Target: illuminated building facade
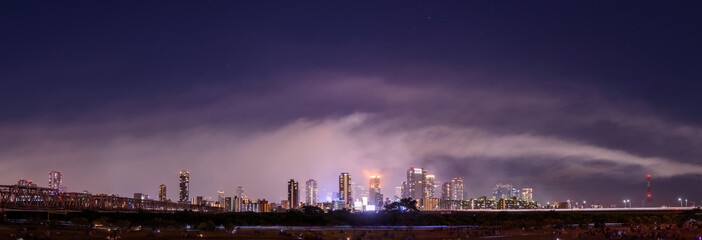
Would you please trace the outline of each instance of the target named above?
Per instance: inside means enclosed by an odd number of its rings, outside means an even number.
[[[381,192],[380,180],[380,176],[371,176],[369,179],[369,190],[368,205],[373,205],[377,207],[383,206],[383,196]]]
[[[288,209],[299,209],[299,195],[298,182],[291,178],[288,182],[288,200],[289,204]]]
[[[20,179],[17,184],[18,186],[25,187],[37,187],[37,184],[35,184],[30,180]]]
[[[353,207],[353,203],[351,185],[351,176],[347,173],[342,173],[339,177],[339,201],[343,201],[345,205],[345,208],[349,209]]]
[[[504,199],[515,198],[519,198],[519,195],[517,190],[510,184],[506,184],[498,183],[493,190],[493,199]]]
[[[49,188],[60,191],[62,186],[62,173],[54,170],[49,172]]]
[[[159,201],[166,201],[167,199],[167,186],[164,184],[160,184],[158,190],[158,197]]]
[[[413,199],[421,199],[425,198],[426,186],[426,170],[422,168],[410,168],[407,172],[406,192],[407,196]]]
[[[433,175],[426,175],[426,179],[425,188],[426,186],[425,194],[425,198],[434,198],[435,196],[435,176]]]
[[[451,182],[446,182],[442,184],[442,190],[441,199],[444,200],[451,200],[452,195],[451,192]]]
[[[408,185],[406,181],[403,181],[401,185],[401,193],[400,197],[403,198],[408,198],[409,196]]]
[[[189,171],[187,170],[181,170],[179,174],[179,202],[183,202],[185,203],[189,201]]]
[[[233,205],[233,201],[232,197],[225,197],[223,207],[224,205],[224,211],[227,212],[233,212],[234,210]]]
[[[522,188],[520,192],[520,199],[526,201],[533,201],[533,188]]]
[[[240,199],[247,199],[247,197],[245,195],[243,186],[238,186],[237,189],[236,196]]]
[[[224,197],[225,199],[224,193],[225,195],[224,191],[218,190],[217,193],[218,193],[218,197],[217,202],[221,208],[224,204]]]
[[[252,201],[247,199],[244,199],[241,204],[241,212],[255,212],[259,213],[266,212],[270,212],[270,206],[268,202],[264,199],[260,199],[256,201]]]
[[[146,194],[142,193],[134,193],[134,199],[137,200],[146,200],[147,196]]]
[[[318,201],[318,185],[317,181],[313,179],[310,179],[306,181],[305,190],[305,203],[308,205],[312,206],[316,206]]]
[[[461,177],[456,177],[451,180],[451,200],[460,200],[458,201],[464,200],[464,189],[463,178]]]

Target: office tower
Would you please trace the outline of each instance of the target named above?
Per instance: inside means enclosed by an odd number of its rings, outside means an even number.
[[[299,207],[299,195],[298,182],[291,178],[288,182],[288,197],[289,209],[298,209]]]
[[[510,184],[504,184],[500,183],[496,185],[496,186],[493,190],[493,198],[496,199],[501,199],[518,198],[519,196],[516,189]]]
[[[166,201],[167,199],[167,188],[165,184],[160,184],[159,187],[158,191],[158,195],[159,201]]]
[[[232,197],[225,197],[223,207],[224,205],[224,211],[227,212],[233,212],[233,201]]]
[[[225,195],[224,191],[219,190],[217,191],[218,195],[217,202],[219,205],[220,206],[224,206],[224,197],[225,199],[224,193]]]
[[[425,194],[425,198],[434,198],[435,194],[435,176],[433,175],[426,175]]]
[[[352,189],[352,199],[354,199],[354,201],[362,201],[363,197],[364,198],[368,199],[368,192],[366,188],[365,188],[363,184],[358,184],[354,182],[351,182]]]
[[[243,186],[239,186],[238,185],[237,190],[236,196],[240,199],[247,199],[247,197],[245,195]]]
[[[410,168],[407,173],[407,196],[417,200],[425,198],[426,182],[426,170],[422,168]]]
[[[520,192],[520,199],[524,200],[525,201],[533,201],[533,188],[522,188]]]
[[[182,170],[181,172],[180,170],[179,181],[179,201],[185,203],[189,201],[189,171],[187,170]]]
[[[206,205],[206,203],[203,196],[196,196],[194,204],[199,205]]]
[[[353,203],[351,185],[351,178],[349,174],[350,173],[342,173],[339,177],[339,200],[344,202],[347,209],[349,209],[353,207]]]
[[[54,170],[49,172],[49,188],[56,190],[60,190],[62,186],[62,173]]]
[[[312,206],[316,206],[318,201],[318,185],[317,181],[313,179],[306,180],[305,203],[308,205]]]
[[[379,207],[383,205],[383,195],[381,194],[380,177],[381,176],[371,176],[369,180],[369,194],[368,199],[369,205],[373,205],[377,207]]]
[[[461,177],[456,177],[451,180],[451,199],[454,200],[464,200],[464,189],[463,178]]]
[[[406,181],[403,181],[401,185],[401,193],[400,197],[403,198],[407,198],[411,196],[409,196],[408,185]]]
[[[402,198],[403,194],[403,189],[400,185],[400,187],[395,187],[395,195],[393,201],[400,200],[398,199]]]
[[[441,199],[444,200],[451,200],[452,196],[451,191],[452,185],[451,187],[451,182],[444,182],[446,183],[442,184],[442,194]]]

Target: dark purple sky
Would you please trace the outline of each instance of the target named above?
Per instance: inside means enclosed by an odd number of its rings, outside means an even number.
[[[441,181],[463,175],[468,197],[486,196],[497,182],[508,182],[520,187],[533,187],[537,201],[587,200],[592,203],[617,203],[628,197],[636,206],[645,196],[645,174],[653,174],[654,197],[661,203],[675,203],[679,196],[699,203],[702,178],[702,81],[702,16],[695,2],[652,2],[490,1],[462,2],[254,1],[126,2],[82,1],[62,2],[8,1],[0,3],[0,184],[12,184],[25,177],[45,185],[49,170],[62,170],[68,190],[129,195],[137,191],[155,195],[159,183],[169,185],[169,197],[176,199],[177,170],[190,169],[192,194],[214,196],[219,189],[231,196],[238,185],[244,186],[251,197],[277,201],[285,197],[287,179],[319,179],[323,193],[335,191],[339,172],[350,172],[354,180],[367,186],[369,174],[381,174],[384,194],[391,195],[409,167],[425,167]]]

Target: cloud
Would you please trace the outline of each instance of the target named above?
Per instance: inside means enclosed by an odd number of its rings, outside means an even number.
[[[231,94],[232,89],[212,87],[195,90],[184,95],[117,103],[69,120],[37,119],[31,121],[10,123],[0,127],[3,144],[0,148],[0,181],[10,184],[20,178],[45,179],[44,174],[53,169],[62,170],[70,191],[115,192],[126,196],[134,192],[155,193],[158,184],[165,183],[171,187],[169,196],[175,198],[178,169],[190,169],[193,195],[214,195],[220,188],[231,194],[237,186],[245,186],[250,196],[276,201],[285,197],[285,182],[292,177],[301,182],[309,178],[318,179],[326,192],[334,191],[339,172],[350,172],[357,183],[366,184],[367,175],[382,174],[385,196],[391,196],[409,167],[426,167],[442,181],[457,175],[466,177],[469,197],[485,195],[497,181],[518,181],[523,185],[539,185],[541,197],[578,193],[557,188],[549,182],[602,176],[606,179],[619,180],[647,173],[666,178],[702,173],[702,166],[693,161],[668,157],[665,152],[638,148],[636,142],[629,145],[607,144],[607,140],[622,134],[597,130],[603,120],[636,135],[679,139],[695,142],[702,140],[697,127],[664,120],[644,107],[631,108],[635,103],[610,102],[598,97],[573,96],[526,88],[457,87],[419,84],[399,85],[374,77],[348,77],[337,79],[325,75],[310,77],[312,84],[291,85],[279,91]],[[657,143],[641,139],[641,145],[654,147]],[[183,104],[183,99],[198,99],[197,104]]]

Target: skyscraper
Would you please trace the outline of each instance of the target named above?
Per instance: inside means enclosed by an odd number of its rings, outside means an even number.
[[[401,184],[401,193],[400,197],[402,198],[406,198],[410,197],[408,189],[408,185],[406,181],[403,181]]]
[[[180,171],[179,180],[179,202],[181,202],[185,203],[189,202],[189,171],[187,170],[182,170]]]
[[[233,201],[232,197],[225,197],[224,204],[223,204],[225,213],[226,212],[233,212]]]
[[[245,195],[243,186],[238,186],[237,189],[236,196],[240,199],[238,200],[247,199],[247,197]]]
[[[49,188],[56,190],[60,190],[62,185],[62,173],[54,170],[49,172]]]
[[[518,198],[519,196],[516,189],[510,184],[506,184],[498,183],[493,190],[493,198],[496,199],[501,199]]]
[[[312,206],[316,206],[318,201],[318,185],[317,181],[313,179],[310,179],[306,181],[305,203],[308,205]]]
[[[381,194],[380,177],[381,176],[371,176],[369,180],[369,195],[368,199],[369,205],[373,205],[377,207],[376,209],[383,205],[383,195]]]
[[[364,185],[362,184],[358,184],[355,182],[351,182],[352,190],[352,199],[355,201],[363,201],[361,200],[365,197],[367,200],[368,198],[368,192]]]
[[[451,191],[452,185],[451,187],[451,182],[446,182],[442,184],[442,192],[441,199],[444,200],[451,200],[452,196]]]
[[[299,207],[299,195],[298,182],[293,179],[288,180],[288,197],[289,209],[298,209]]]
[[[533,201],[533,188],[522,188],[520,192],[520,199],[527,201]]]
[[[219,206],[224,206],[224,197],[225,199],[224,193],[225,195],[224,191],[218,190],[217,193],[218,193],[218,197],[217,202],[221,205]]]
[[[167,186],[164,184],[160,184],[159,187],[158,191],[158,195],[159,201],[166,201],[167,199]]]
[[[342,173],[339,177],[339,200],[345,202],[345,207],[349,210],[352,206],[353,208],[353,203],[351,185],[351,178],[349,174],[350,173]]]
[[[434,198],[435,196],[435,176],[433,175],[426,175],[425,194],[425,198]]]
[[[398,187],[395,187],[395,196],[393,196],[393,201],[396,201],[400,199],[401,197],[402,199],[403,194],[403,190],[402,186]],[[404,186],[404,183],[403,184]]]
[[[417,200],[425,198],[426,184],[426,170],[422,168],[410,168],[407,173],[407,189],[406,187],[407,196]]]
[[[456,177],[451,180],[451,199],[454,200],[464,200],[464,189],[463,178],[461,177]]]

